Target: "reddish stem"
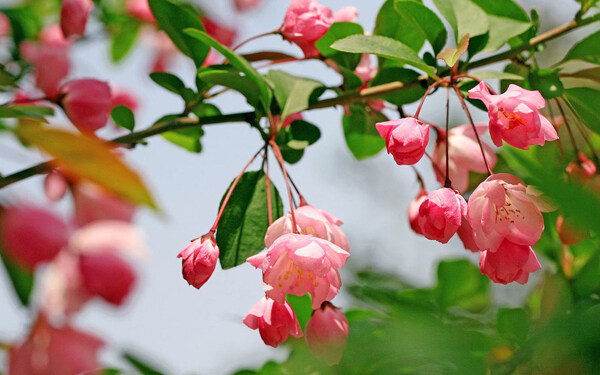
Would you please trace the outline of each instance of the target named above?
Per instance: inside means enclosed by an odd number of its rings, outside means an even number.
[[[233,48],[232,51],[236,51],[237,50],[246,44],[259,38],[271,35],[275,35],[279,33],[279,31],[278,30],[274,30],[272,31],[256,35],[245,40],[240,43]]]
[[[440,176],[443,176],[444,174],[443,172],[437,164],[433,159],[429,153],[425,152],[425,156],[429,159],[432,164],[433,167]]]
[[[288,197],[290,206],[290,210],[292,222],[293,230],[294,233],[298,234],[294,208],[294,204],[288,176],[285,166],[285,162],[284,161],[280,150],[277,144],[274,140],[270,140],[269,142],[272,147],[274,154],[280,165],[285,180]]]
[[[294,57],[294,58],[283,59],[269,62],[259,66],[254,67],[257,69],[260,69],[290,62],[302,61],[307,60],[310,58],[301,57],[303,58],[298,58]]]
[[[422,98],[416,111],[413,117],[416,119],[418,119],[421,110],[425,100],[431,91],[432,90],[440,84],[445,83],[449,82],[448,81],[447,79],[440,79],[429,86]]]
[[[455,76],[454,79],[467,78],[471,79],[480,83],[480,82],[484,82],[488,88],[490,92],[494,95],[498,95],[497,94],[493,88],[486,82],[479,79],[471,75],[465,74],[462,74]]]
[[[556,105],[563,119],[564,123],[566,126],[568,133],[570,137],[573,148],[575,151],[577,155],[579,155],[579,151],[576,142],[566,115],[563,108],[558,99],[554,99]]]
[[[422,189],[422,190],[426,190],[425,184],[423,179],[421,175],[414,165],[411,165],[411,167],[415,174],[420,185]]]
[[[268,216],[269,226],[273,223],[272,210],[271,192],[270,185],[269,168],[268,151],[265,147],[265,160],[266,174],[266,178],[267,200]]]
[[[445,180],[444,187],[448,188],[452,188],[452,185],[449,174],[449,117],[450,109],[449,111],[450,94],[450,90],[451,89],[447,88],[446,112],[446,116],[445,139],[445,158],[446,162],[445,171]]]

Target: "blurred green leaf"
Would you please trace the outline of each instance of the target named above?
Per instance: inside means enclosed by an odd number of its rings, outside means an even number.
[[[119,62],[123,60],[135,45],[140,27],[139,23],[130,21],[122,22],[112,27],[111,40],[111,58],[113,62]]]
[[[497,321],[498,331],[503,338],[519,343],[524,342],[527,337],[529,329],[529,318],[526,311],[521,308],[500,308],[497,313]]]
[[[437,56],[438,59],[444,60],[448,67],[454,67],[459,60],[462,55],[467,51],[469,45],[470,37],[467,33],[461,40],[456,48],[451,47],[447,47],[441,52]]]
[[[33,272],[27,270],[22,267],[10,259],[0,249],[0,256],[8,275],[14,290],[19,300],[23,306],[29,306],[31,294],[34,286],[34,276]]]
[[[388,120],[381,113],[371,113],[366,110],[364,106],[358,105],[352,105],[350,108],[350,115],[345,114],[342,121],[345,139],[350,150],[356,159],[361,160],[375,155],[385,148],[385,140],[380,136],[375,127],[376,122],[382,122]]]
[[[28,119],[46,121],[45,116],[54,116],[54,109],[45,106],[27,105],[2,105],[0,108],[0,118],[13,118]]]
[[[218,70],[206,70],[208,71],[203,71],[198,74],[198,79],[202,81],[215,85],[218,85],[232,89],[238,92],[244,96],[249,104],[258,111],[262,111],[263,107],[260,98],[260,91],[254,80],[253,80],[247,76],[241,75],[237,72],[224,71]]]
[[[155,368],[155,366],[150,364],[145,360],[130,352],[124,352],[121,357],[130,364],[142,375],[162,375],[165,373]]]
[[[596,82],[600,82],[600,67],[597,67],[593,68],[585,69],[571,73],[562,73],[561,76],[569,77],[574,78],[588,79]]]
[[[281,110],[281,119],[286,119],[289,115],[300,112],[308,108],[309,104],[309,100],[313,91],[324,85],[316,80],[295,76],[279,70],[269,70],[268,77],[274,86],[274,93]]]
[[[457,306],[462,307],[470,311],[477,311],[481,310],[487,306],[489,302],[489,293],[490,285],[488,278],[482,274],[477,267],[466,260],[453,260],[449,261],[443,261],[438,264],[437,275],[438,283],[436,289],[438,302],[442,308],[447,308],[453,306]]]
[[[575,87],[564,90],[564,97],[569,103],[583,123],[596,133],[600,133],[600,112],[597,107],[596,103],[600,103],[600,91],[587,87]]]
[[[127,107],[123,105],[119,105],[121,106],[114,107],[111,112],[111,116],[115,124],[121,127],[130,131],[133,131],[135,126],[135,117],[132,111]]]
[[[576,294],[580,296],[588,296],[598,289],[600,282],[600,254],[596,254],[587,261],[585,265],[577,274],[573,283],[573,289]]]
[[[489,29],[489,36],[483,52],[490,52],[495,51],[502,47],[508,40],[521,34],[531,28],[532,24],[526,12],[513,0],[473,0],[471,1],[485,11],[488,17]]]
[[[486,13],[479,7],[469,0],[432,0],[439,11],[449,23],[453,29],[455,34],[455,39],[458,43],[467,33],[472,38],[487,33],[489,29],[489,22]]]

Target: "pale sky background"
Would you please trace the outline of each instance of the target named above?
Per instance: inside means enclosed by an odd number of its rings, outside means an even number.
[[[90,303],[76,319],[78,326],[94,332],[105,338],[109,345],[103,356],[108,364],[119,366],[118,349],[132,349],[172,374],[226,374],[242,367],[257,367],[269,359],[284,359],[285,349],[275,350],[263,344],[257,331],[252,331],[241,323],[242,317],[263,294],[260,272],[246,264],[224,272],[218,266],[209,282],[200,291],[188,286],[181,276],[181,262],[175,256],[192,239],[207,232],[215,218],[218,203],[226,187],[262,142],[256,131],[244,123],[206,126],[202,154],[192,154],[156,137],[150,139],[148,147],[138,147],[127,155],[128,161],[140,170],[166,215],[160,217],[149,211],[140,211],[135,220],[146,233],[151,256],[138,266],[140,276],[137,288],[123,309],[115,309],[103,303]],[[397,166],[385,152],[360,163],[354,159],[345,145],[341,124],[342,108],[306,112],[305,118],[321,128],[322,138],[308,149],[302,161],[288,169],[309,203],[334,214],[344,221],[343,229],[349,238],[352,254],[346,267],[356,269],[370,264],[397,273],[423,287],[435,283],[435,266],[440,258],[467,257],[475,262],[478,257],[464,250],[457,239],[444,246],[410,232],[406,216],[406,208],[418,191],[418,185],[410,168]],[[137,120],[140,129],[161,116],[181,110],[180,99],[155,85],[146,75],[150,62],[147,48],[139,47],[121,65],[113,66],[108,62],[107,46],[97,41],[74,49],[74,78],[91,77],[108,80],[137,93],[142,104]],[[203,2],[208,13],[238,27],[242,39],[277,28],[281,24],[288,0],[268,0],[257,10],[241,16],[234,15],[227,0]],[[0,271],[0,339],[12,339],[26,333],[28,320],[25,309],[19,308],[4,271]],[[572,19],[579,6],[572,0],[519,0],[526,9],[537,7],[543,22],[542,31]],[[321,0],[334,10],[354,4],[360,11],[358,22],[371,31],[382,0]],[[16,151],[14,143],[4,137],[0,147],[0,169],[5,175],[30,164],[37,159]],[[321,80],[328,85],[339,85],[340,77],[317,61],[279,66],[287,71]],[[43,202],[40,177],[0,191],[0,199],[23,198]],[[241,51],[280,50],[300,55],[299,49],[273,36],[250,43]],[[236,94],[225,94],[214,102],[225,114],[246,110],[246,101]],[[443,123],[443,100],[436,95],[428,100],[422,113],[424,118]],[[507,303],[524,291],[519,285],[494,288],[498,302]],[[190,63],[181,58],[174,71],[193,87],[193,70]],[[424,161],[417,166],[426,177],[429,189],[437,188],[428,162]],[[453,126],[466,120],[455,102],[452,109]],[[541,55],[540,63],[547,66],[556,61],[556,57]],[[347,306],[349,301],[343,295],[333,300],[338,305]],[[282,180],[275,171],[274,179],[280,191],[284,191]],[[573,40],[571,36],[562,39],[563,53]],[[485,119],[484,112],[475,110],[476,118]],[[409,113],[414,111],[414,105],[407,108]]]

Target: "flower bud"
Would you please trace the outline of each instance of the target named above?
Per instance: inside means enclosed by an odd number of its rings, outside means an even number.
[[[182,259],[182,271],[184,279],[191,285],[198,289],[206,283],[214,271],[219,257],[219,250],[213,238],[207,239],[202,237],[195,240],[179,253],[177,257]]]
[[[408,213],[409,223],[411,228],[414,232],[418,234],[422,234],[421,228],[419,227],[418,222],[419,209],[423,201],[427,198],[427,194],[425,189],[421,189],[418,195],[415,199],[410,202],[408,209]]]
[[[290,335],[297,338],[302,336],[302,331],[294,312],[288,302],[284,300],[282,304],[267,297],[264,297],[256,303],[243,319],[243,323],[253,330],[258,329],[261,337],[266,345],[276,347],[281,343],[285,342]]]
[[[134,18],[138,19],[139,21],[153,24],[157,22],[156,21],[154,16],[149,5],[148,0],[127,0],[126,5],[126,10],[129,15]]]
[[[429,139],[429,125],[425,125],[419,120],[409,117],[396,120],[377,123],[376,127],[379,133],[385,140],[388,154],[391,154],[398,165],[412,165],[418,162],[424,155]]]
[[[84,34],[88,18],[94,6],[92,0],[62,0],[61,17],[61,21],[60,25],[63,33],[66,38],[73,36],[78,36],[82,37]]]
[[[93,133],[99,129],[106,125],[111,108],[111,91],[109,85],[105,82],[93,79],[83,79],[79,80],[73,80],[66,83],[60,88],[60,98],[59,102],[68,118],[70,119],[74,126],[84,133]]]
[[[580,152],[578,155],[578,160],[572,162],[567,166],[566,170],[572,180],[582,184],[588,181],[592,177],[596,174],[597,170],[596,165],[592,161],[588,159],[586,155]]]
[[[261,0],[235,0],[234,4],[237,11],[240,12],[244,12],[256,7],[263,1]]]
[[[500,245],[495,252],[487,251],[481,251],[479,260],[481,273],[486,275],[495,283],[507,284],[515,281],[521,284],[525,284],[528,280],[529,274],[541,269],[541,267],[533,250],[530,246],[524,245],[519,245],[505,239]]]
[[[90,294],[99,296],[106,301],[114,305],[121,305],[132,290],[136,279],[136,275],[131,265],[117,255],[109,251],[96,254],[87,254],[81,255],[79,262],[79,266],[82,282],[85,289]]]
[[[451,189],[447,188],[443,188],[430,192],[419,208],[419,215],[417,221],[423,235],[429,239],[438,241],[442,243],[447,243],[460,227],[462,223],[462,219],[467,213],[467,204],[462,196]]]
[[[316,356],[326,361],[330,365],[338,364],[344,353],[346,347],[349,328],[347,320],[342,311],[334,306],[330,302],[325,302],[320,308],[314,311],[312,316],[306,326],[306,332],[305,339],[311,352]]]

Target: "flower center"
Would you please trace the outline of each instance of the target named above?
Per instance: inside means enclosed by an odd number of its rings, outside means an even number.
[[[525,125],[526,123],[518,114],[510,112],[506,112],[503,108],[499,108],[499,112],[508,120],[508,126],[511,130],[516,127],[518,126]]]

